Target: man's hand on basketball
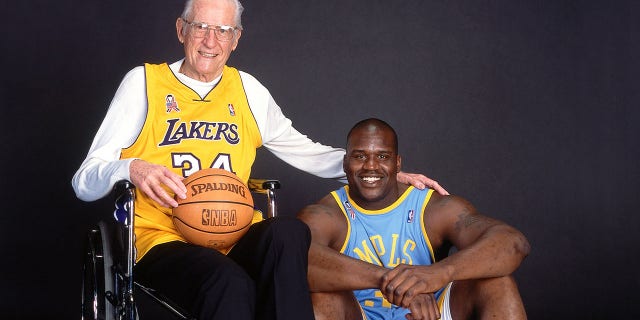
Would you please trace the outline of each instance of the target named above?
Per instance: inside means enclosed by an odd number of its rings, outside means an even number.
[[[131,182],[146,195],[164,207],[177,207],[179,203],[167,192],[166,188],[172,191],[178,197],[182,199],[186,198],[186,189],[182,181],[182,177],[172,172],[167,168],[163,166],[150,163],[143,160],[138,159],[131,162],[129,170]]]
[[[415,187],[419,189],[423,189],[426,187],[433,189],[437,192],[442,195],[450,195],[442,186],[440,186],[438,182],[423,175],[422,174],[408,173],[401,171],[397,175],[397,180],[402,183],[409,185],[413,185]]]

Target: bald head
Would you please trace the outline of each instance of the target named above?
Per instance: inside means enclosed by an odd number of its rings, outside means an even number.
[[[375,118],[369,118],[359,122],[355,124],[349,132],[347,136],[347,149],[349,149],[350,141],[352,136],[356,132],[368,132],[372,134],[378,132],[383,132],[387,131],[391,133],[393,142],[393,150],[396,154],[398,151],[398,140],[397,135],[395,131],[389,124],[382,120]]]

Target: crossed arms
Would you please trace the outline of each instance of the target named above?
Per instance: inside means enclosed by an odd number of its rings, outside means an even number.
[[[477,279],[503,276],[511,274],[520,264],[529,251],[529,245],[524,235],[514,228],[502,222],[477,213],[474,207],[464,199],[456,196],[443,196],[434,194],[425,210],[423,220],[436,257],[437,262],[431,265],[400,265],[390,270],[383,267],[355,259],[339,253],[347,235],[347,223],[345,217],[333,198],[329,195],[316,204],[307,206],[297,216],[309,225],[312,235],[312,242],[309,254],[309,284],[312,292],[330,292],[377,288],[389,302],[410,309],[412,313],[420,313],[425,304],[435,306],[432,299],[432,294],[452,281],[458,280]],[[446,256],[452,246],[458,249],[456,253]]]

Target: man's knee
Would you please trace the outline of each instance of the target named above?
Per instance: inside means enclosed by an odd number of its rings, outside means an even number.
[[[245,297],[251,301],[255,296],[255,285],[253,279],[240,267],[234,264],[227,264],[222,268],[218,268],[209,273],[206,279],[203,283],[200,289],[201,294],[204,295],[220,294],[229,297]]]
[[[349,291],[349,292],[314,293],[311,294],[312,304],[313,302],[314,315],[316,320],[339,320],[343,319],[347,320],[358,319],[362,319],[362,313],[358,303],[353,293]]]
[[[501,318],[518,319],[522,319],[526,318],[523,305],[515,279],[511,275],[501,277],[460,281],[455,281],[451,289],[451,299],[450,303],[451,313],[454,319],[466,319],[480,317],[484,314],[490,314],[500,316]]]
[[[208,276],[199,289],[198,299],[194,302],[193,311],[201,317],[206,319],[218,317],[222,315],[227,316],[231,316],[240,310],[248,315],[252,315],[255,309],[256,290],[254,281],[251,278],[241,267],[231,264],[227,264],[224,268],[220,268],[208,274]]]

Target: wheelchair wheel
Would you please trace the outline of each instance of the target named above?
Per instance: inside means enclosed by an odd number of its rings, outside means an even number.
[[[109,233],[108,227],[106,223],[101,221],[98,226],[90,230],[87,235],[83,267],[82,292],[82,320],[115,320],[114,308],[111,302],[107,298],[106,292],[114,293],[114,278],[112,270],[113,260],[113,255],[110,241],[108,237]]]

